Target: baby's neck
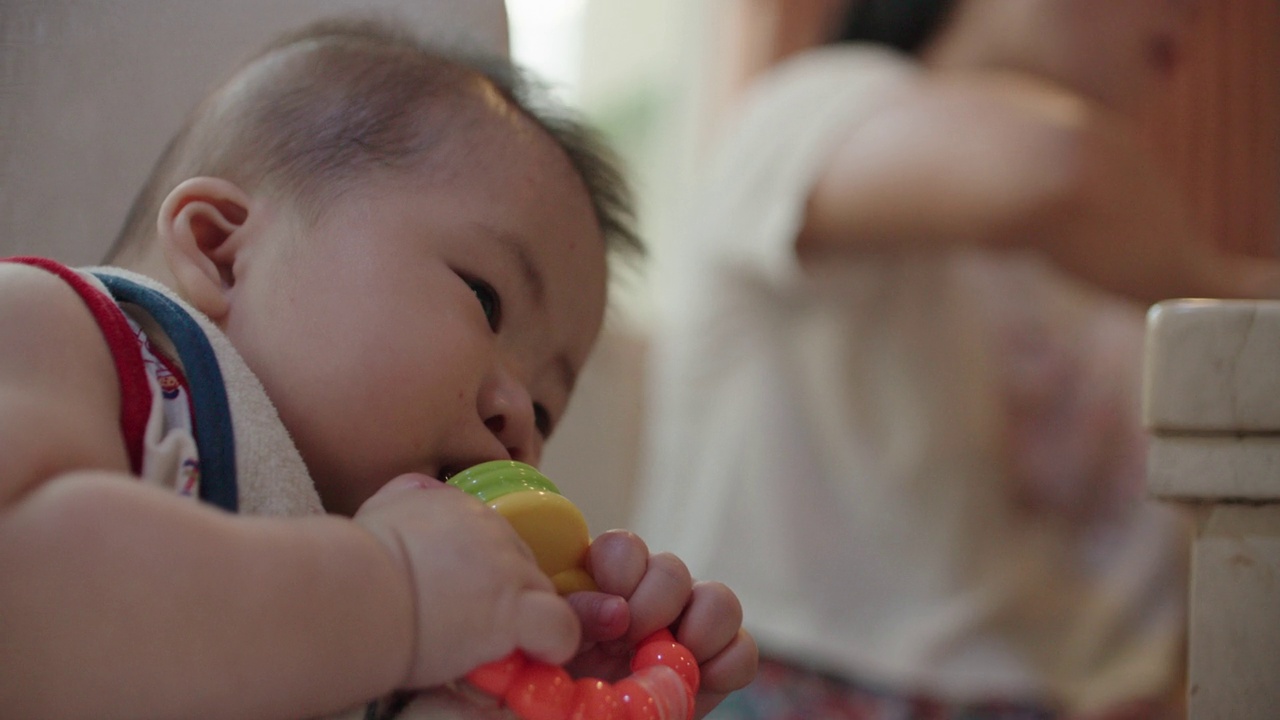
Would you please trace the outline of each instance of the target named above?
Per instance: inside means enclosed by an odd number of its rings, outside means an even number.
[[[106,264],[146,276],[162,284],[180,296],[182,295],[178,288],[178,284],[164,259],[161,250],[157,249],[149,252],[124,254],[107,262]]]

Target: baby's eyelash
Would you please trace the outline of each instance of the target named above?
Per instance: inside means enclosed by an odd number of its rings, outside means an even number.
[[[481,280],[470,278],[464,278],[468,285],[472,290],[480,304],[492,331],[497,332],[501,324],[502,310],[501,298],[497,292],[490,284]]]

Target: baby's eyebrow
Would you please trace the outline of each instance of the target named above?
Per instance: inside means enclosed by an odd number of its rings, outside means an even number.
[[[537,269],[526,245],[513,235],[488,225],[481,223],[480,228],[495,239],[500,247],[512,258],[520,269],[520,274],[532,301],[537,309],[545,311],[546,305],[544,277]],[[576,384],[578,373],[572,361],[564,354],[558,354],[554,360],[556,371],[567,393],[571,393]]]
[[[545,309],[545,284],[542,274],[538,271],[526,246],[510,234],[487,227],[485,229],[493,235],[500,246],[513,258],[520,269],[520,273],[523,279],[531,299],[538,309]]]

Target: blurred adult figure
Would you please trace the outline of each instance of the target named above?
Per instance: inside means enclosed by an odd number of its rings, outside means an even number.
[[[1173,75],[1192,9],[1186,0],[864,0],[853,5],[837,43],[794,55],[759,78],[736,109],[684,245],[658,272],[668,286],[654,340],[649,459],[641,487],[638,527],[655,546],[679,552],[697,576],[726,581],[738,591],[766,658],[758,682],[721,706],[719,718],[1157,718],[1176,703],[1183,638],[1185,521],[1143,497],[1144,436],[1138,418],[1143,304],[1173,296],[1265,297],[1280,291],[1275,263],[1222,254],[1195,228],[1171,183],[1135,140],[1132,124],[1145,95]]]

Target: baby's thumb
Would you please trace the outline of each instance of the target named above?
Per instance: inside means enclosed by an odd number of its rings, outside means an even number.
[[[554,592],[541,590],[526,590],[519,597],[515,611],[516,646],[531,657],[556,665],[564,664],[574,656],[579,646],[581,630],[577,617],[569,604]]]
[[[357,513],[395,501],[407,492],[419,492],[426,490],[449,489],[449,487],[429,476],[416,473],[410,473],[395,477],[384,485],[363,503]]]

